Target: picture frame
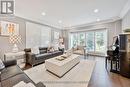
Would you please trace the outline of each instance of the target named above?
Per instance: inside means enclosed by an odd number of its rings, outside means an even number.
[[[0,21],[0,36],[10,36],[11,34],[18,35],[19,35],[19,24],[11,22],[4,21]]]

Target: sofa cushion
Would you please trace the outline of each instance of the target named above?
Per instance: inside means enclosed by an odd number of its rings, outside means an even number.
[[[47,52],[47,50],[40,50],[40,54],[48,53]]]
[[[52,52],[52,54],[58,54],[63,52],[60,51],[56,51]]]
[[[49,48],[47,47],[39,47],[39,50],[47,50]]]
[[[48,58],[53,54],[49,53],[43,53],[45,54],[40,54],[36,55],[36,59],[41,59]]]
[[[9,66],[11,67],[7,67],[2,70],[1,71],[1,80],[4,80],[14,76],[18,74],[23,73],[23,71],[17,66]]]
[[[52,52],[52,57],[58,56],[63,54],[62,51],[56,51]]]

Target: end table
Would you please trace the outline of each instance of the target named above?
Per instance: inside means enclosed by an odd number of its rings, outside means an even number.
[[[17,60],[17,63],[21,69],[22,68],[25,66],[26,59],[25,61],[25,52],[23,51],[19,51],[21,52],[13,52],[5,53],[4,56],[4,61],[11,60],[15,60],[13,59]]]

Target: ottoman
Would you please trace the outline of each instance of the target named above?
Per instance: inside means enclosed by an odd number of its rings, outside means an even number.
[[[61,61],[57,60],[56,57],[46,60],[45,59],[45,64],[46,70],[59,77],[62,77],[63,76],[75,66],[80,62],[80,60],[79,55],[75,54],[72,54],[72,55]],[[62,56],[57,56],[60,57]]]

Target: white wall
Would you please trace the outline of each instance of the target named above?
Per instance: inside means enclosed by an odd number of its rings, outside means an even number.
[[[69,30],[68,29],[68,33],[73,32],[79,32],[91,30],[102,29],[107,29],[108,33],[108,37],[107,40],[108,38],[107,42],[108,40],[107,44],[108,46],[112,45],[113,39],[113,37],[119,35],[121,32],[122,34],[121,20],[118,20],[118,21],[107,23],[94,25],[82,27]],[[69,40],[69,36],[66,35],[68,34],[64,35],[66,39],[67,40],[68,39]],[[67,49],[69,45],[69,42],[69,41],[67,41],[68,43],[66,43]],[[63,32],[64,34],[64,31]]]
[[[25,20],[21,18],[17,17],[15,17],[5,18],[0,16],[0,21],[4,21],[11,22],[19,24],[19,34],[20,34],[22,39],[22,43],[18,44],[17,44],[19,48],[19,50],[23,50],[25,47],[26,38],[25,37],[26,27]],[[10,44],[9,41],[9,36],[0,36],[0,58],[3,59],[4,55],[4,53],[11,52],[12,50],[13,44]]]
[[[21,37],[22,39],[22,43],[18,44],[19,50],[24,50],[26,47],[26,22],[30,22],[36,24],[46,27],[50,27],[51,29],[51,34],[49,34],[51,37],[51,43],[53,41],[54,33],[53,35],[54,31],[56,31],[60,32],[61,35],[61,30],[50,26],[46,25],[33,21],[25,19],[20,17],[15,17],[17,16],[8,18],[2,17],[0,15],[0,21],[6,21],[15,23],[19,24],[19,28]],[[9,37],[1,36],[0,37],[0,58],[3,59],[4,57],[4,53],[11,52],[12,50],[13,45],[9,43]],[[44,33],[46,33],[45,31]],[[34,38],[33,36],[32,38]]]
[[[122,30],[129,29],[130,29],[130,9],[124,17],[123,16],[122,23]]]

